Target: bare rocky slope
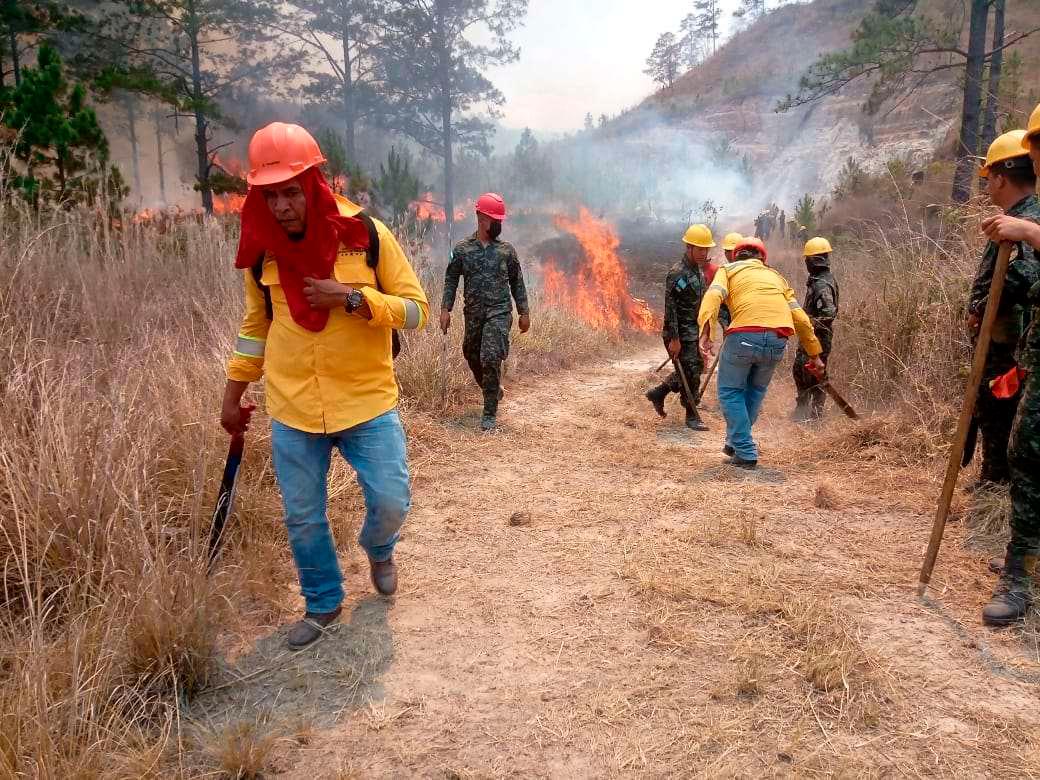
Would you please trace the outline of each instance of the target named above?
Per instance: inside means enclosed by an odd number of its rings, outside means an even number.
[[[959,78],[962,72],[954,69],[924,85],[913,98],[884,108],[877,116],[867,116],[862,110],[870,85],[862,82],[818,103],[780,114],[775,111],[778,102],[797,89],[799,78],[820,55],[849,46],[850,36],[870,4],[859,0],[818,0],[808,4],[795,4],[776,9],[728,41],[717,54],[680,78],[672,88],[660,91],[617,121],[614,132],[623,135],[643,125],[647,116],[665,116],[671,124],[697,137],[729,139],[735,153],[748,156],[767,191],[762,194],[778,203],[793,203],[803,193],[829,193],[844,162],[852,156],[871,172],[881,170],[887,161],[897,157],[918,168],[925,168],[955,134],[960,110]],[[1009,4],[1008,34],[1027,28],[1037,11],[1027,4],[1013,2]],[[1040,44],[1035,37],[1013,47],[1025,57],[1027,74],[1036,62]],[[920,3],[929,14],[962,13],[960,2],[946,9],[946,0]]]

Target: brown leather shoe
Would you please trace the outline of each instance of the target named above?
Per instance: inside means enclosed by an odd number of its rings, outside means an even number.
[[[369,558],[371,579],[374,586],[380,594],[389,596],[395,593],[398,585],[397,568],[392,556],[385,561],[377,562]]]
[[[293,625],[290,629],[287,640],[288,647],[292,650],[300,650],[313,643],[323,635],[327,627],[338,619],[341,613],[341,607],[337,607],[334,611],[327,613],[305,613],[304,618]]]

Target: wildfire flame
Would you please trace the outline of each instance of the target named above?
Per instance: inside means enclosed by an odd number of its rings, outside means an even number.
[[[237,194],[230,193],[214,196],[214,213],[219,215],[240,213],[243,207],[246,196]]]
[[[593,216],[586,208],[581,207],[576,220],[559,214],[554,219],[555,226],[577,238],[583,252],[583,260],[574,273],[569,275],[560,270],[552,258],[542,263],[544,293],[549,302],[570,310],[591,326],[615,332],[623,327],[639,331],[650,332],[660,327],[660,322],[644,301],[630,295],[628,275],[617,253],[620,240],[610,224]]]
[[[424,221],[428,220],[440,223],[446,223],[446,213],[443,204],[443,196],[436,195],[432,192],[426,192],[417,200],[412,202],[410,206],[418,220]],[[469,203],[455,209],[454,222],[461,222],[465,220],[472,204]]]

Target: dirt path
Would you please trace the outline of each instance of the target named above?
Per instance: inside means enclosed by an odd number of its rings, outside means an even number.
[[[309,718],[311,733],[280,748],[275,769],[288,778],[365,776],[522,777],[843,775],[1040,775],[1040,669],[1035,628],[993,635],[978,626],[977,612],[992,583],[979,555],[965,551],[954,528],[941,557],[930,606],[912,596],[935,484],[891,447],[900,436],[878,422],[854,426],[831,417],[826,430],[810,433],[787,422],[792,390],[785,380],[773,385],[758,432],[766,468],[752,475],[722,464],[722,422],[709,392],[706,416],[711,433],[687,433],[674,397],[667,421],[657,421],[642,397],[656,353],[510,386],[498,435],[477,436],[473,417],[424,428],[414,460],[415,505],[399,555],[403,587],[392,603],[373,597],[362,566],[348,567],[349,621],[311,651],[290,657],[276,631],[235,662],[239,674],[255,674],[209,698],[207,711]]]

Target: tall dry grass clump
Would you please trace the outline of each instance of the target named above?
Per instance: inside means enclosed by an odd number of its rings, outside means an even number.
[[[173,727],[177,698],[203,686],[213,664],[223,599],[202,572],[197,539],[206,519],[219,440],[213,421],[238,295],[235,276],[227,267],[233,244],[221,223],[185,223],[162,233],[130,223],[116,229],[106,219],[80,212],[33,213],[12,200],[0,202],[0,518],[0,557],[3,561],[0,690],[4,722],[0,739],[0,774],[70,778],[126,768],[126,776],[145,776],[165,749],[163,737]]]

